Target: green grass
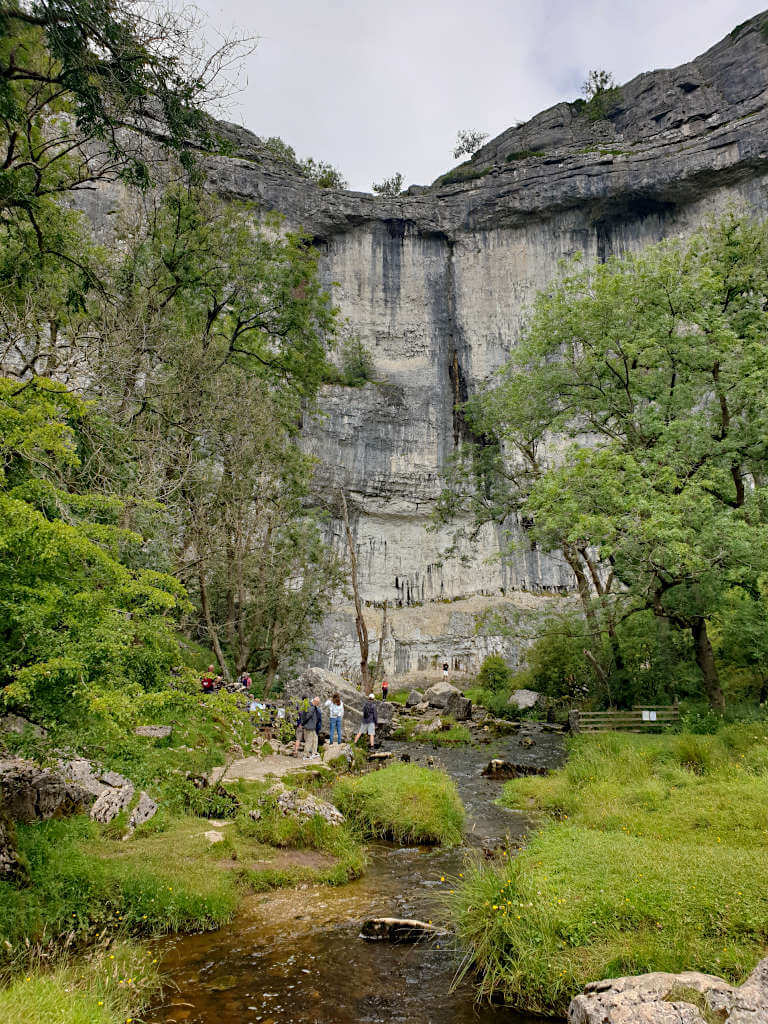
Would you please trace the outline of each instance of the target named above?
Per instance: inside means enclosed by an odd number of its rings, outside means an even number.
[[[389,693],[388,698],[389,702],[395,703],[401,706],[405,706],[410,691],[405,689]]]
[[[700,970],[740,982],[768,947],[768,734],[765,726],[727,727],[715,736],[623,736],[615,734],[576,738],[566,767],[546,777],[518,779],[505,784],[503,803],[540,814],[544,826],[519,857],[469,869],[458,883],[451,903],[461,944],[480,973],[480,989],[531,1012],[564,1013],[570,999],[591,980],[650,971]]]
[[[444,772],[410,764],[395,764],[358,778],[345,778],[338,781],[333,790],[334,802],[366,836],[394,838],[397,842],[451,845],[460,844],[463,834],[464,810],[454,783]]]
[[[101,946],[88,956],[77,961],[66,959],[51,967],[34,969],[21,974],[5,988],[0,989],[0,1019],[5,1024],[121,1024],[132,1019],[146,1007],[152,994],[159,986],[159,979],[155,965],[156,961],[148,951],[132,943],[120,942],[107,947]]]
[[[435,747],[465,745],[471,743],[472,739],[469,729],[465,726],[457,724],[452,718],[442,716],[443,728],[440,732],[421,733],[416,730],[422,719],[402,718],[392,734],[392,739],[398,741],[430,744]]]

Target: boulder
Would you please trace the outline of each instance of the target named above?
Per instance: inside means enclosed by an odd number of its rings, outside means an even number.
[[[544,775],[548,773],[548,769],[541,766],[512,762],[499,758],[493,758],[481,773],[485,776],[494,779],[509,779],[534,775]]]
[[[310,819],[318,815],[331,824],[341,824],[344,820],[343,814],[332,804],[313,795],[301,791],[288,789],[281,783],[277,783],[269,789],[268,794],[276,798],[278,807],[282,814],[293,816],[306,820]]]
[[[406,707],[412,708],[421,703],[423,699],[423,695],[417,690],[411,690],[408,695],[406,701]]]
[[[429,703],[424,700],[412,707],[412,711],[419,714],[427,712],[429,709]]]
[[[147,793],[143,791],[140,794],[139,799],[132,811],[129,820],[129,829],[132,830],[148,821],[157,813],[158,807],[157,803],[149,797]]]
[[[472,701],[459,693],[455,694],[450,694],[445,709],[448,715],[452,716],[458,723],[472,719]]]
[[[414,730],[414,734],[429,734],[442,731],[443,727],[443,721],[438,717],[430,721],[421,723],[416,726]]]
[[[423,696],[425,701],[431,706],[443,709],[447,708],[448,702],[452,695],[461,696],[461,692],[451,684],[445,681],[440,681],[426,690]]]
[[[361,928],[360,937],[370,941],[388,941],[392,943],[410,943],[417,942],[423,939],[446,934],[445,929],[440,929],[428,922],[410,919],[390,918],[372,918],[364,922]]]
[[[521,710],[527,710],[533,708],[543,700],[542,696],[539,692],[526,689],[519,689],[512,692],[508,700],[508,705],[516,707]]]
[[[659,972],[596,982],[587,985],[584,992],[572,1000],[568,1013],[568,1024],[707,1024],[715,1020],[735,1024],[762,1024],[768,1020],[768,958],[761,961],[743,984],[737,987],[716,976],[691,971],[675,974]]]
[[[119,814],[130,806],[134,793],[134,786],[130,782],[123,786],[106,788],[94,803],[91,809],[91,819],[103,824],[109,823]]]
[[[352,746],[348,743],[328,743],[323,747],[322,756],[323,763],[327,763],[340,757],[345,757],[348,763],[353,760]]]
[[[0,792],[4,809],[12,819],[24,822],[67,816],[87,810],[94,801],[94,794],[78,783],[65,777],[61,772],[43,769],[19,758],[0,761]]]
[[[160,739],[165,739],[170,737],[172,733],[172,727],[167,725],[147,725],[134,728],[134,735],[139,736]]]
[[[345,710],[342,726],[342,736],[346,739],[353,739],[362,722],[362,707],[367,697],[341,676],[319,668],[308,668],[298,677],[286,681],[284,687],[285,697],[290,700],[300,700],[306,696],[310,698],[317,696],[321,698],[321,709],[323,713],[323,724],[327,732],[329,715],[328,709],[322,706],[336,691],[340,694]],[[378,700],[376,704],[379,718],[378,734],[385,736],[389,733],[395,709],[392,703]]]

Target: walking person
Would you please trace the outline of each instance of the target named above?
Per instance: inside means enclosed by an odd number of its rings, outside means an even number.
[[[370,748],[374,749],[375,731],[378,720],[378,715],[375,703],[375,697],[373,693],[369,693],[368,697],[363,705],[362,712],[362,722],[359,730],[355,738],[354,743],[356,744],[360,736],[364,733],[368,734]]]
[[[385,702],[388,698],[388,692],[389,684],[387,680],[383,679],[381,684],[382,694],[382,698]]]
[[[298,756],[299,747],[304,738],[304,717],[309,709],[309,701],[307,696],[304,696],[300,702],[297,714],[296,723],[295,741],[293,755],[294,757]]]
[[[334,735],[338,735],[336,742],[342,743],[342,724],[344,712],[344,706],[339,693],[334,693],[331,699],[326,701],[324,707],[329,708],[330,732],[330,743],[334,743]]]

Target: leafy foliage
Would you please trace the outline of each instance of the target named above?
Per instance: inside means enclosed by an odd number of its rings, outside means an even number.
[[[500,691],[508,689],[513,675],[512,671],[500,654],[490,654],[483,660],[477,678],[477,684],[484,689],[492,691]]]
[[[402,173],[398,172],[378,183],[373,183],[372,188],[373,192],[382,196],[389,197],[395,197],[400,195],[403,191],[403,187],[404,179]]]
[[[455,160],[465,155],[471,157],[481,148],[488,138],[488,133],[482,132],[478,130],[469,129],[467,130],[458,130],[456,141],[452,155]]]

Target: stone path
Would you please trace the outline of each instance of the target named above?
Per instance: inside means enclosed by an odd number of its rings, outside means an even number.
[[[259,756],[252,756],[234,761],[228,768],[220,767],[212,769],[210,776],[211,783],[236,781],[240,779],[248,781],[264,781],[271,775],[279,777],[298,770],[303,766],[313,763],[302,759],[279,754],[274,754],[263,757]]]

